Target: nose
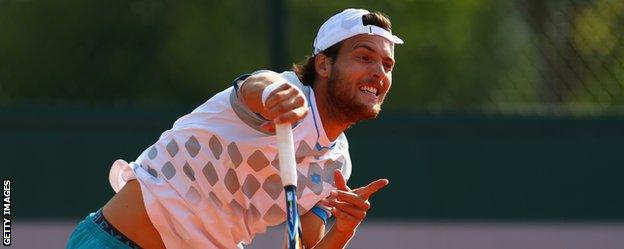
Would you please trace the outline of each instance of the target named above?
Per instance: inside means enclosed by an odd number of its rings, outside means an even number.
[[[384,78],[386,76],[386,72],[382,62],[379,62],[377,63],[373,63],[372,68],[372,73],[374,78],[379,80],[380,79]]]

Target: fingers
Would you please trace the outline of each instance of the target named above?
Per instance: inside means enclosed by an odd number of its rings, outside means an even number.
[[[335,223],[331,230],[335,229],[339,232],[349,236],[352,236],[357,228],[366,216],[366,211],[358,210],[352,207],[346,206],[339,206],[335,207],[329,207],[332,214],[335,218]]]
[[[381,179],[374,181],[363,187],[353,190],[352,190],[347,186],[345,178],[340,170],[334,170],[334,179],[337,190],[332,190],[330,196],[320,201],[320,203],[329,207],[331,212],[336,218],[335,226],[339,230],[346,233],[352,232],[356,229],[366,216],[371,205],[368,199],[374,193],[388,185],[389,181],[386,179]]]
[[[331,211],[332,215],[338,220],[343,220],[353,224],[354,226],[358,226],[356,225],[360,223],[363,218],[357,218],[353,216],[348,213],[337,208],[332,208]]]
[[[295,123],[304,118],[307,114],[309,110],[310,109],[306,106],[301,106],[286,112],[278,116],[274,121],[276,123]]]
[[[342,202],[334,200],[327,200],[325,205],[326,205],[332,208],[332,212],[335,209],[347,214],[359,220],[361,220],[365,218],[368,210],[364,210],[357,207],[351,204],[346,202]]]
[[[266,101],[265,105],[266,109],[270,110],[271,109],[283,101],[291,99],[299,94],[299,91],[291,86],[287,84],[284,84],[273,91],[269,96]]]
[[[271,93],[266,102],[265,108],[271,117],[276,117],[272,120],[276,123],[294,123],[304,118],[307,114],[309,109],[304,96],[298,89],[289,84],[284,84]]]
[[[275,89],[270,93],[268,97],[263,104],[267,107],[272,106],[279,102],[281,100],[278,98],[284,97],[285,92],[282,91],[292,88],[287,84],[283,84]],[[269,86],[268,84],[265,88]],[[277,93],[281,93],[281,95],[279,94]],[[274,98],[278,97],[277,98],[277,99]]]
[[[340,201],[348,203],[357,207],[363,210],[367,210],[370,208],[370,204],[368,200],[357,194],[352,192],[348,192],[336,190],[331,192],[330,198],[326,200],[331,204],[332,203],[339,203],[336,201]]]
[[[346,181],[342,173],[339,169],[337,169],[332,173],[334,173],[334,177],[335,185],[338,190],[346,191],[350,191],[351,189],[347,186]]]
[[[272,121],[267,121],[263,123],[259,126],[262,130],[265,130],[271,132],[275,132],[275,124],[278,123],[290,123],[292,124],[297,122],[304,118],[307,114],[309,109],[306,107],[300,107],[285,113],[279,116]]]
[[[354,190],[355,193],[361,196],[366,199],[370,198],[371,195],[375,193],[389,184],[389,181],[386,179],[379,179],[370,183],[366,186]]]
[[[271,132],[275,132],[275,123],[272,121],[267,121],[260,125],[260,127],[263,131],[264,130]]]

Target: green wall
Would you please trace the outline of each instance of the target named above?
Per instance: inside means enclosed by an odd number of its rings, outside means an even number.
[[[385,112],[378,120],[365,122],[348,130],[353,164],[353,174],[349,185],[358,186],[380,177],[390,178],[390,186],[374,197],[370,217],[396,219],[506,219],[517,220],[566,219],[587,220],[624,218],[624,202],[620,192],[624,186],[621,149],[624,145],[624,117],[545,117],[531,116],[521,117],[475,114],[426,115]],[[110,164],[117,158],[133,159],[175,121],[176,117],[192,110],[192,106],[162,107],[119,107],[109,106],[87,107],[65,106],[51,107],[24,106],[0,108],[0,135],[1,177],[12,179],[14,217],[43,219],[78,218],[103,205],[113,193],[106,180]]]

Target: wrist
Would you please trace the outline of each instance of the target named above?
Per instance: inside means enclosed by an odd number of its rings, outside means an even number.
[[[278,81],[270,84],[265,87],[264,88],[261,94],[261,104],[264,106],[266,106],[266,102],[270,94],[278,88],[284,84],[289,84],[284,81]]]
[[[356,228],[350,229],[342,229],[337,226],[333,227],[336,229],[336,233],[342,237],[349,239],[354,236]]]
[[[254,106],[253,105],[253,100],[255,99],[259,99],[259,96],[261,96],[261,91],[258,95],[258,93],[261,88],[258,87],[258,83],[253,81],[252,80],[254,76],[250,76],[249,78],[239,85],[237,92],[237,95],[240,100],[245,104],[250,107]]]
[[[262,92],[268,85],[261,80],[258,76],[250,76],[246,81],[239,85],[238,92],[238,98],[244,105],[248,107],[250,111],[260,115],[265,118],[266,113],[264,105],[261,101]]]

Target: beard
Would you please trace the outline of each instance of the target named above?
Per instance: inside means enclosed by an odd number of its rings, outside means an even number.
[[[359,89],[355,82],[350,82],[340,71],[334,64],[332,67],[332,73],[328,80],[328,98],[334,117],[341,119],[350,123],[354,123],[363,120],[376,118],[381,109],[381,104],[383,101],[383,96],[380,96],[381,100],[380,102],[371,107],[370,104],[362,103],[358,98]]]

